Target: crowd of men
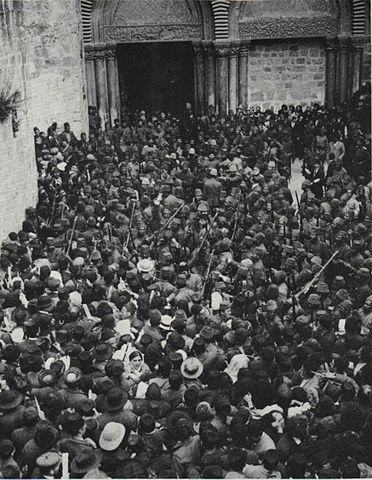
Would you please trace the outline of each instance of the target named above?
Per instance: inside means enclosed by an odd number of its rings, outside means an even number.
[[[90,132],[77,137],[66,122],[62,132],[55,122],[46,133],[34,128],[39,195],[37,209],[29,207],[20,232],[11,232],[2,243],[0,260],[1,376],[0,407],[0,470],[2,478],[150,478],[351,478],[372,477],[372,296],[370,139],[368,84],[347,104],[328,110],[319,105],[304,108],[283,105],[279,111],[241,108],[221,119],[211,106],[207,115],[195,116],[189,104],[180,120],[161,112],[153,116],[139,111],[102,129],[95,109],[90,107]],[[289,188],[293,160],[303,161],[304,182],[295,197]]]

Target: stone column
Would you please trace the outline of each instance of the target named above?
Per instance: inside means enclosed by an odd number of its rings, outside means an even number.
[[[215,50],[213,46],[212,42],[203,42],[203,46],[205,54],[205,82],[206,104],[207,110],[210,105],[216,108],[216,73]]]
[[[215,42],[215,46],[217,55],[217,91],[216,89],[217,96],[218,112],[221,117],[227,114],[228,108],[228,76],[229,72],[228,63],[228,56],[230,52],[230,45],[218,42]]]
[[[119,85],[118,70],[116,50],[116,46],[111,46],[106,49],[106,63],[107,73],[108,95],[108,100],[111,126],[113,126],[115,119],[119,119],[120,115],[120,96]]]
[[[352,44],[350,41],[349,45],[348,54],[348,72],[347,93],[347,99],[348,97],[349,99],[352,94],[353,86],[353,80],[354,56],[355,52]]]
[[[204,114],[205,110],[205,73],[204,54],[204,50],[201,42],[195,42],[193,44],[195,55],[194,60],[195,70],[195,86],[194,86],[196,94],[196,112]]]
[[[350,40],[349,37],[339,36],[339,70],[338,77],[339,87],[338,89],[340,97],[340,101],[342,102],[346,100],[348,96],[348,60]]]
[[[353,48],[354,46],[353,57],[353,64],[351,72],[352,77],[351,90],[351,95],[355,92],[360,89],[361,83],[361,72],[362,68],[363,50],[363,45],[365,41],[364,38],[360,38],[355,36],[351,37]]]
[[[229,58],[229,100],[228,105],[229,103],[229,110],[233,110],[235,114],[237,108],[238,96],[238,61],[239,47],[240,46],[236,45],[231,47]]]
[[[105,45],[101,46],[97,46],[94,51],[95,65],[96,81],[97,103],[98,109],[98,113],[101,119],[102,123],[102,128],[104,128],[105,122],[109,121],[109,115],[108,92],[107,77],[106,60],[106,56]]]
[[[327,38],[326,55],[326,103],[328,108],[333,107],[335,103],[336,89],[336,65],[337,55],[336,57],[337,49],[337,39],[333,37]]]
[[[92,50],[86,47],[85,52],[85,67],[86,71],[87,93],[87,98],[88,106],[92,106],[97,107],[96,83],[95,70],[94,58]]]
[[[239,88],[238,101],[243,107],[248,105],[248,58],[249,46],[246,42],[245,44],[240,46],[239,53]]]

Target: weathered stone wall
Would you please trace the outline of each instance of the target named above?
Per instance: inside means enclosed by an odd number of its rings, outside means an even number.
[[[370,42],[366,42],[363,49],[362,65],[362,69],[361,76],[362,81],[370,81],[371,79],[371,44]]]
[[[297,41],[281,41],[252,44],[249,52],[248,77],[248,101],[250,106],[261,105],[264,109],[273,106],[277,110],[282,104],[309,105],[313,102],[324,103],[325,87],[325,49],[321,40]]]
[[[0,89],[7,84],[11,86],[11,91],[20,90],[22,101],[17,111],[20,127],[15,138],[12,131],[12,123],[9,119],[0,125],[0,240],[10,231],[19,229],[24,216],[24,208],[37,202],[37,189],[33,137],[33,127],[38,126],[44,132],[53,121],[57,121],[61,129],[64,121],[69,121],[76,134],[87,128],[87,112],[85,96],[85,78],[81,34],[79,0],[2,0],[0,7]]]

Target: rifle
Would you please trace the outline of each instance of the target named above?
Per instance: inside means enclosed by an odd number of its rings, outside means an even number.
[[[312,286],[318,279],[327,267],[339,253],[339,250],[333,253],[333,254],[323,267],[319,270],[311,281],[307,283],[307,284],[300,292],[296,294],[295,298],[298,299],[302,294],[306,294]]]
[[[55,195],[54,195],[52,211],[51,216],[49,219],[47,224],[50,225],[52,225],[55,213],[56,205],[57,191],[55,191]]]
[[[217,211],[212,219],[212,220],[205,234],[199,247],[198,246],[197,254],[199,254],[202,249],[207,238],[215,220],[220,212]]]
[[[45,414],[41,408],[37,398],[35,395],[34,398],[35,403],[39,418],[43,421],[46,420]]]
[[[246,192],[243,193],[244,203],[244,234],[246,234],[247,226],[247,218],[248,210],[247,205]]]
[[[159,230],[157,233],[156,237],[158,237],[163,230],[166,229],[171,222],[181,210],[185,205],[185,203],[182,203],[177,209],[175,212],[166,222]]]
[[[295,191],[295,194],[298,207],[298,210],[300,210],[300,203],[297,191]]]
[[[204,283],[202,289],[201,293],[202,297],[203,297],[206,286],[208,279],[210,271],[213,258],[214,252],[215,250],[213,249],[210,255],[210,260],[209,258],[208,266],[206,274]]]
[[[295,307],[296,303],[295,290],[295,276],[293,271],[292,273],[292,286],[291,290],[292,298],[292,306],[293,320],[297,319],[296,318],[296,311]]]
[[[129,241],[131,237],[131,231],[134,217],[135,207],[136,209],[136,204],[137,203],[133,202],[131,215],[130,222],[129,226],[128,235],[125,242],[124,247],[126,249],[128,247]]]
[[[70,238],[68,246],[67,245],[66,255],[68,255],[72,244],[73,238],[75,232],[77,220],[77,218],[79,217],[75,216],[73,224],[73,228],[72,229]]]
[[[235,236],[237,227],[238,219],[238,209],[240,205],[239,206],[239,202],[235,213],[235,219],[233,231],[230,241],[231,240],[232,243]]]

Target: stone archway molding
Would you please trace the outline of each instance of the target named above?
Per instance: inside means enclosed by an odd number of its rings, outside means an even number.
[[[133,8],[133,16],[129,17],[120,13],[126,6],[124,0],[95,0],[91,17],[93,37],[93,43],[116,43],[158,41],[191,41],[213,39],[213,13],[210,3],[202,0],[176,0],[171,4],[172,0],[163,1],[155,0],[142,0],[143,11],[139,12]],[[150,13],[154,12],[154,22]],[[176,8],[179,2],[179,12]]]

